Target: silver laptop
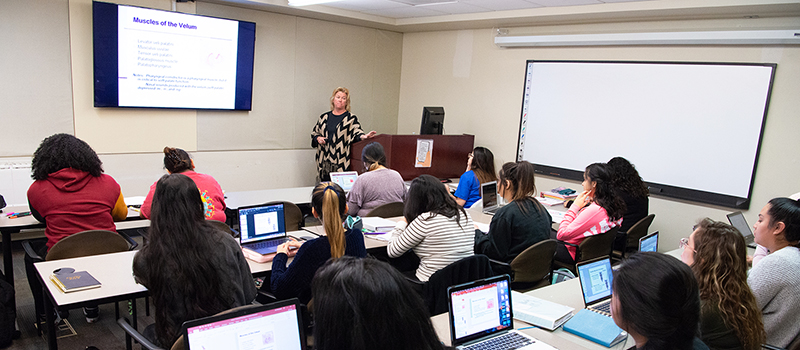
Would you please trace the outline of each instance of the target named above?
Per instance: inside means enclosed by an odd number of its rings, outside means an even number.
[[[756,248],[756,244],[754,242],[754,235],[741,211],[730,213],[726,215],[731,225],[735,228],[744,236],[747,246],[752,248]]]
[[[349,171],[345,172],[330,172],[331,182],[335,183],[341,187],[346,193],[351,190],[359,174],[355,171]]]
[[[483,207],[483,213],[491,215],[494,215],[499,208],[499,205],[497,189],[497,181],[492,181],[481,184],[481,195]]]
[[[448,288],[449,320],[452,346],[456,349],[496,349],[500,350],[511,349],[555,349],[549,345],[527,335],[514,330],[510,285],[510,279],[508,275],[500,275]]]
[[[306,345],[299,302],[296,298],[269,304],[245,309],[185,322],[182,327],[186,349],[191,350],[216,349],[270,349],[305,350]]]
[[[586,308],[604,315],[611,317],[610,310],[610,306],[612,290],[612,282],[613,276],[610,258],[606,257],[599,258],[583,262],[577,264],[577,270],[582,290],[584,301]]]
[[[268,205],[259,205],[242,207],[237,210],[239,219],[240,237],[240,242],[241,246],[248,249],[263,255],[275,253],[279,245],[289,240],[285,227],[285,216],[283,203]]]
[[[658,238],[660,232],[656,231],[639,239],[639,252],[658,252]]]

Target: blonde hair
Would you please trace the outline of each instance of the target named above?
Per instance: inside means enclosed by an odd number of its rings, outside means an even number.
[[[346,243],[342,217],[344,216],[346,209],[346,199],[343,189],[337,184],[330,182],[323,182],[314,187],[312,194],[312,206],[319,216],[327,236],[331,249],[331,258],[336,259],[342,257],[345,253]]]
[[[346,104],[345,108],[347,112],[350,112],[350,98],[349,91],[347,88],[343,87],[337,87],[333,92],[330,99],[330,107],[333,112],[334,108],[334,98],[337,93],[340,92],[344,93],[346,96]]]

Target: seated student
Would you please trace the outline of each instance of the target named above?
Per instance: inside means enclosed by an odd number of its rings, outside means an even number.
[[[208,219],[226,222],[224,194],[220,186],[214,178],[209,175],[198,173],[194,171],[194,163],[187,152],[179,148],[164,147],[164,166],[167,170],[169,174],[179,173],[190,177],[196,184],[200,192],[204,207],[204,217]],[[151,206],[156,185],[156,183],[153,183],[140,209],[140,216],[144,218],[150,218]]]
[[[65,134],[56,134],[44,139],[34,154],[32,161],[32,176],[34,180],[27,193],[30,208],[33,216],[38,220],[46,224],[45,233],[46,241],[32,241],[32,246],[40,256],[45,257],[49,249],[60,240],[75,233],[90,230],[105,230],[117,232],[114,221],[126,220],[127,210],[119,185],[111,176],[103,174],[102,163],[97,155],[87,143],[71,135]],[[25,262],[28,279],[35,302],[37,315],[45,312],[40,309],[42,294],[42,288],[32,260],[26,254]],[[83,309],[89,323],[95,322],[98,317],[98,307],[88,307]]]
[[[429,175],[422,175],[411,182],[405,205],[404,217],[400,219],[391,234],[391,238],[387,247],[388,257],[398,258],[410,249],[421,259],[415,276],[421,281],[427,281],[433,273],[460,259],[473,255],[474,233],[474,224],[469,214],[461,207],[457,205],[446,189],[437,178]]]
[[[754,226],[755,242],[771,252],[750,270],[748,281],[761,311],[766,333],[766,343],[774,346],[785,347],[800,336],[800,329],[797,322],[800,311],[800,253],[797,246],[800,242],[800,202],[787,198],[774,198],[762,209]]]
[[[440,350],[444,348],[437,336],[426,308],[421,298],[410,286],[399,272],[388,264],[374,259],[358,259],[350,257],[344,257],[330,261],[319,270],[312,283],[312,294],[315,301],[314,312],[315,325],[314,330],[315,347],[320,350],[350,349],[355,350],[370,350],[374,349],[393,350],[419,349],[424,350]]]
[[[635,224],[649,214],[649,190],[642,180],[634,166],[626,159],[622,157],[613,157],[607,164],[612,174],[613,183],[612,185],[626,205],[626,210],[622,216],[623,220],[616,238],[614,245],[614,250],[624,251],[627,243],[627,236],[625,233]]]
[[[615,273],[612,284],[611,312],[614,322],[634,339],[636,349],[645,350],[705,350],[709,349],[696,336],[700,314],[700,302],[697,282],[690,268],[676,258],[656,252],[642,252],[632,255],[624,261]]]
[[[137,282],[147,287],[155,309],[155,324],[145,328],[144,335],[162,347],[169,348],[180,335],[182,322],[212,315],[239,306],[251,303],[257,294],[250,270],[237,241],[228,234],[217,229],[205,220],[204,205],[197,187],[191,178],[180,174],[165,175],[157,182],[153,198],[149,239],[133,259],[133,272]]]
[[[559,226],[556,236],[556,239],[578,245],[587,237],[603,233],[614,227],[620,226],[623,220],[622,216],[625,210],[625,205],[614,189],[612,183],[612,175],[606,164],[600,163],[595,163],[588,166],[585,171],[583,185],[584,190],[575,200],[568,210]],[[557,250],[555,260],[570,264],[575,262],[576,247],[559,244]]]
[[[493,259],[509,263],[519,254],[530,246],[550,237],[551,225],[551,216],[540,202],[534,198],[536,191],[534,176],[534,166],[525,160],[517,163],[511,162],[504,164],[499,174],[499,193],[509,204],[499,209],[492,218],[489,231],[486,233],[476,230],[474,250],[475,254],[483,254]]]
[[[470,208],[473,204],[481,199],[480,186],[484,183],[497,180],[495,171],[493,154],[489,149],[482,147],[476,147],[468,156],[466,171],[460,178],[457,188],[454,195],[456,203],[465,208]]]
[[[358,177],[348,195],[348,214],[352,216],[364,216],[373,209],[381,205],[396,202],[403,202],[406,194],[406,188],[402,176],[396,171],[386,167],[386,157],[383,146],[379,143],[373,142],[364,147],[362,151],[362,161],[367,171]]]
[[[764,327],[761,318],[761,312],[756,303],[756,299],[747,283],[746,243],[742,235],[730,225],[705,218],[696,226],[696,230],[686,239],[680,240],[683,251],[681,258],[692,269],[699,285],[701,304],[700,331],[699,337],[710,349],[736,349],[755,350],[760,348],[765,339]]]
[[[366,257],[366,250],[363,235],[360,230],[352,228],[345,229],[342,224],[347,209],[345,193],[341,187],[331,182],[324,182],[316,185],[312,193],[312,214],[322,222],[325,235],[308,241],[302,242],[292,240],[280,245],[272,263],[271,279],[268,287],[277,299],[286,299],[296,297],[305,305],[311,298],[311,282],[316,271],[329,259],[337,259],[346,255],[361,258]],[[298,248],[294,259],[290,265],[286,265],[290,248]],[[266,282],[261,288],[266,288]]]

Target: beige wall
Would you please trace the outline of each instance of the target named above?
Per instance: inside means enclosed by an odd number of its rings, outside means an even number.
[[[800,46],[612,47],[574,47],[503,49],[493,44],[494,31],[490,29],[412,33],[404,34],[398,133],[409,133],[418,131],[422,106],[445,106],[445,131],[450,134],[469,133],[476,135],[476,145],[486,146],[494,152],[498,165],[515,159],[526,60],[633,60],[656,61],[745,62],[769,62],[778,64],[753,191],[751,209],[744,214],[751,224],[755,221],[759,210],[770,199],[777,196],[787,196],[800,190],[800,152],[800,140],[797,136],[800,122]],[[773,28],[797,28],[800,24],[800,18],[615,23],[511,28],[509,35],[668,31],[760,29]],[[650,202],[650,211],[657,215],[651,229],[662,231],[662,250],[676,249],[678,239],[688,236],[695,221],[704,216],[723,221],[729,209],[653,197]],[[536,180],[539,190],[563,186],[579,189],[580,184],[542,176]],[[551,150],[558,152],[559,146],[554,144]]]

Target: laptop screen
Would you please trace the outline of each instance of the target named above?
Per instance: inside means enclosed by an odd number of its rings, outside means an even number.
[[[658,231],[655,232],[641,238],[639,242],[639,252],[657,252],[658,246],[658,238],[659,234]]]
[[[450,314],[451,336],[454,346],[462,344],[500,331],[513,329],[512,315],[508,275],[503,275],[448,288],[450,307]]]
[[[190,350],[214,349],[276,349],[299,350],[304,348],[297,305],[293,304],[272,308],[268,305],[247,310],[246,314],[241,312],[216,316],[188,322],[185,324],[185,343]]]
[[[239,221],[239,226],[241,234],[241,242],[242,244],[258,240],[268,239],[286,236],[285,228],[284,207],[283,203],[279,203],[273,205],[244,207],[238,209]]]
[[[497,206],[498,202],[497,195],[497,183],[494,181],[488,182],[481,185],[481,192],[483,208],[489,208]]]
[[[742,213],[743,212],[735,212],[726,215],[731,225],[735,228],[746,238],[753,235],[749,225],[746,220]]]
[[[358,173],[354,171],[348,172],[334,172],[330,173],[330,177],[332,182],[340,186],[345,191],[349,192],[352,188],[356,179],[358,178]]]
[[[594,260],[577,266],[580,281],[583,293],[585,304],[590,304],[595,302],[604,298],[610,297],[612,292],[612,270],[609,258],[603,258],[599,260]]]

